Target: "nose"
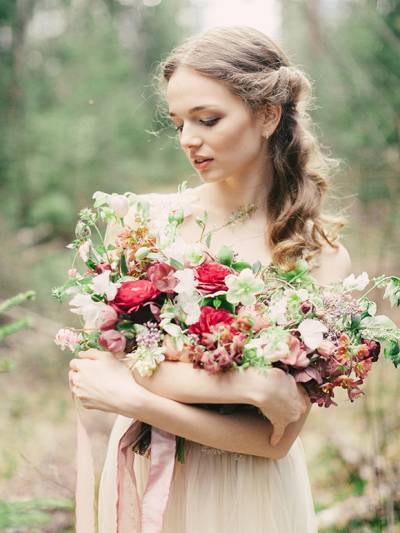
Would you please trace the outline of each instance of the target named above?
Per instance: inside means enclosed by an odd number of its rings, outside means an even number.
[[[199,135],[190,128],[185,126],[183,126],[180,137],[180,144],[183,149],[187,150],[193,147],[197,147],[201,146],[202,142],[203,142]]]

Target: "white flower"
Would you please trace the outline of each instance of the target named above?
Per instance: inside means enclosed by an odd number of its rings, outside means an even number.
[[[95,302],[92,300],[90,295],[84,294],[77,294],[70,300],[69,304],[71,307],[71,312],[80,315],[82,315],[85,322],[85,326],[90,329],[97,329],[101,321],[102,313],[107,306],[104,302]]]
[[[89,239],[82,244],[81,244],[78,250],[79,255],[81,258],[85,263],[88,261],[90,249],[92,245],[92,241]]]
[[[301,335],[302,339],[306,346],[312,350],[314,350],[319,346],[323,339],[323,333],[327,332],[327,328],[323,323],[318,320],[314,319],[306,319],[301,322],[297,328]]]
[[[160,246],[163,251],[168,258],[173,259],[180,262],[180,263],[184,263],[186,255],[187,255],[189,247],[187,243],[180,237],[176,237],[176,239],[171,243],[169,238],[166,238],[166,240],[164,243],[160,234],[161,239]]]
[[[111,272],[107,270],[100,274],[94,277],[91,286],[95,293],[101,295],[105,295],[108,301],[112,301],[115,297],[120,283],[114,283],[110,280],[110,276]]]
[[[96,208],[108,203],[108,198],[109,200],[110,195],[101,191],[96,191],[93,195],[92,197],[95,201],[94,207],[96,207]]]
[[[200,306],[198,303],[197,298],[197,294],[185,295],[187,294],[179,294],[176,298],[177,302],[181,307],[183,311],[186,315],[185,323],[189,325],[194,324],[199,321],[201,310]]]
[[[258,357],[263,357],[268,362],[272,363],[288,356],[289,354],[289,346],[288,344],[289,332],[280,327],[270,327],[269,329],[265,330],[256,338],[247,343],[245,347],[245,351],[249,350],[256,349]]]
[[[287,298],[281,297],[269,305],[268,310],[268,318],[272,321],[279,325],[284,325],[287,321],[286,313],[287,311]]]
[[[261,279],[257,278],[251,269],[247,268],[240,272],[239,276],[231,274],[225,277],[225,282],[228,288],[227,299],[229,302],[234,304],[241,303],[244,305],[251,305],[255,303],[256,299],[256,294],[263,289],[264,285]]]
[[[343,280],[343,288],[346,290],[356,290],[361,291],[365,289],[365,287],[370,283],[369,278],[367,273],[363,271],[363,273],[356,277],[355,277],[354,273],[350,274],[348,277]]]
[[[205,259],[205,245],[201,243],[189,245],[184,255],[185,258],[191,265],[196,266],[200,265]]]
[[[147,377],[151,376],[157,367],[165,358],[162,347],[154,346],[150,347],[140,346],[134,352],[127,354],[126,359],[128,366],[131,370],[136,369],[142,377]]]
[[[178,283],[174,289],[175,293],[182,294],[191,295],[194,293],[196,286],[196,282],[194,276],[194,271],[190,268],[184,268],[186,269],[176,271],[173,275],[177,280],[178,278]]]
[[[123,195],[116,194],[112,194],[108,199],[108,203],[111,208],[116,216],[122,218],[126,216],[129,210],[129,202],[127,197]]]

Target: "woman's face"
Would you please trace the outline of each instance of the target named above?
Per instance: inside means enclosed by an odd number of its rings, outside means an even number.
[[[263,171],[267,154],[265,146],[266,140],[262,135],[266,125],[252,113],[239,97],[230,92],[226,86],[219,81],[206,77],[187,67],[178,67],[168,83],[166,96],[172,121],[177,129],[181,147],[204,182],[216,182],[227,179],[255,178],[263,179]],[[204,164],[196,164],[195,159],[212,159]]]

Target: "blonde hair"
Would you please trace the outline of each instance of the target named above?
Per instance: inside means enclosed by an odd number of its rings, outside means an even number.
[[[282,50],[262,32],[247,26],[216,27],[187,39],[170,53],[159,65],[156,77],[162,90],[180,65],[188,67],[205,76],[222,82],[254,112],[276,105],[282,106],[281,119],[276,129],[269,139],[268,148],[274,174],[267,199],[268,224],[266,238],[271,249],[273,263],[285,269],[293,268],[296,260],[302,257],[308,260],[317,257],[325,243],[336,249],[340,230],[344,224],[343,219],[326,215],[321,212],[323,198],[328,189],[327,177],[337,165],[336,161],[323,154],[319,143],[312,132],[312,122],[307,110],[311,102],[311,83],[300,69],[292,65]]]

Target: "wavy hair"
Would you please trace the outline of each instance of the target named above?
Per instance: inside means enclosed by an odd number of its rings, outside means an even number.
[[[297,259],[316,260],[324,244],[337,248],[340,229],[344,226],[344,219],[322,213],[322,202],[328,187],[328,177],[337,165],[337,161],[323,153],[321,146],[312,131],[313,124],[307,111],[311,102],[311,83],[300,69],[291,64],[284,52],[262,32],[247,26],[215,27],[203,33],[190,37],[177,47],[159,64],[156,78],[162,91],[179,66],[190,67],[200,74],[222,82],[234,94],[240,97],[253,113],[277,105],[281,106],[282,112],[279,124],[268,140],[267,146],[273,167],[273,178],[267,197],[267,213],[266,238],[272,253],[272,262],[284,269],[292,269]]]

